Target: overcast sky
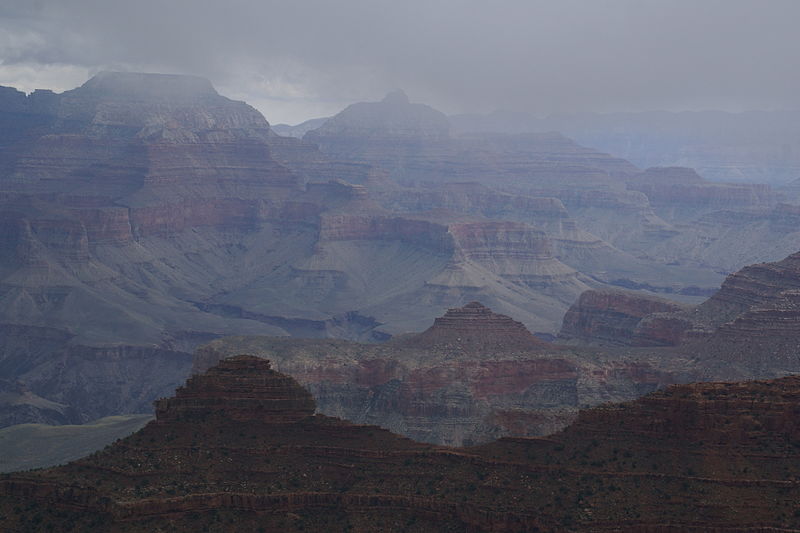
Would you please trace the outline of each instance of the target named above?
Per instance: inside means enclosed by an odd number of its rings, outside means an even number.
[[[249,102],[262,111],[271,123],[294,122],[334,113],[353,101],[380,99],[389,89],[404,88],[413,101],[428,103],[448,113],[510,109],[543,114],[562,111],[745,109],[800,109],[800,1],[792,0],[607,0],[488,0],[484,1],[426,0],[136,0],[2,0],[0,7],[0,83],[29,91],[35,88],[70,89],[102,69],[194,74],[208,77],[222,94]]]

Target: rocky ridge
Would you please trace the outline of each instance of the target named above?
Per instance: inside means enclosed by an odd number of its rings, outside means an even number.
[[[527,352],[556,349],[555,347],[538,339],[528,331],[522,323],[515,321],[507,316],[495,313],[479,302],[471,302],[462,307],[449,309],[442,317],[436,318],[430,328],[411,339],[404,341],[405,345],[435,350],[439,348],[447,348],[467,353],[481,352],[494,354],[518,351]]]
[[[460,530],[504,532],[539,531],[796,531],[800,526],[794,511],[797,471],[797,401],[800,396],[800,381],[793,377],[764,382],[699,384],[673,387],[637,401],[587,410],[562,432],[545,439],[504,439],[481,447],[456,449],[419,444],[375,427],[354,425],[312,413],[312,401],[292,379],[270,370],[269,363],[252,356],[237,356],[187,383],[180,402],[161,405],[190,407],[156,419],[138,432],[93,455],[61,467],[0,478],[0,508],[8,526],[23,532],[56,526],[63,531],[146,531],[169,527],[177,531],[251,531],[260,528],[287,531],[441,531]],[[255,391],[244,399],[244,389]]]

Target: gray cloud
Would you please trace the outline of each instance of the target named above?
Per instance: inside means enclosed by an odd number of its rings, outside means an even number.
[[[797,64],[800,36],[795,27],[800,17],[800,3],[792,0],[747,1],[737,0],[550,0],[445,1],[324,0],[270,1],[246,0],[140,0],[136,2],[101,0],[47,0],[5,1],[0,11],[0,83],[32,90],[31,84],[51,83],[64,90],[100,68],[191,73],[209,77],[224,94],[252,102],[272,121],[293,120],[334,112],[353,100],[376,99],[389,89],[403,86],[414,100],[427,102],[447,112],[508,108],[541,113],[590,110],[800,108],[800,69]]]

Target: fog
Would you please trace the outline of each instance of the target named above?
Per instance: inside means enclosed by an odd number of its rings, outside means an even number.
[[[800,109],[800,71],[798,67],[800,3],[792,0],[750,1],[728,0],[658,1],[636,0],[602,1],[453,1],[311,0],[307,1],[209,0],[140,0],[134,3],[103,0],[5,0],[0,8],[0,83],[29,91],[35,88],[70,89],[100,69],[185,73],[208,77],[224,95],[247,101],[259,108],[271,122],[294,122],[330,114],[355,101],[379,99],[385,92],[402,86],[414,101],[426,102],[448,113],[512,109],[544,115],[554,112],[721,109]]]

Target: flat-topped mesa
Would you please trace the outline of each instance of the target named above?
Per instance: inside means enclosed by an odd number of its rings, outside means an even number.
[[[195,422],[204,420],[211,416],[220,416],[230,420],[269,423],[293,423],[313,415],[317,407],[310,393],[292,378],[271,369],[269,361],[252,355],[238,355],[223,360],[205,373],[191,377],[185,386],[178,388],[174,397],[160,399],[155,402],[157,422],[161,424],[178,421]]]
[[[627,181],[629,189],[644,193],[660,215],[669,216],[671,211],[664,211],[666,207],[685,209],[749,209],[766,208],[774,204],[775,197],[769,186],[764,184],[724,183],[706,181],[692,169],[681,167],[653,167],[639,174],[630,176]]]
[[[81,90],[100,94],[106,99],[117,99],[127,101],[145,100],[158,101],[182,101],[220,97],[209,80],[198,76],[148,73],[102,71],[82,85]]]
[[[450,349],[465,352],[484,352],[488,355],[496,353],[541,351],[546,348],[554,348],[550,344],[537,338],[521,323],[505,315],[495,313],[489,308],[474,300],[463,307],[448,309],[444,316],[435,319],[434,324],[424,332],[406,341],[410,345],[423,348]]]
[[[584,292],[565,314],[559,334],[559,338],[567,341],[622,345],[647,346],[675,345],[680,343],[685,330],[691,327],[691,323],[678,314],[689,307],[671,301],[639,293],[614,289],[595,289]]]

